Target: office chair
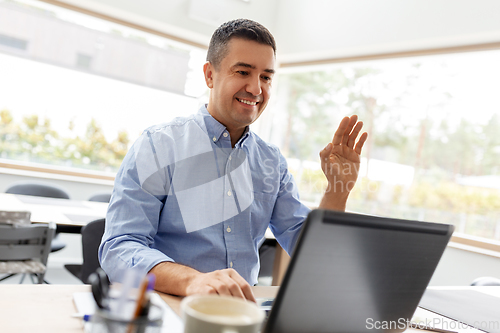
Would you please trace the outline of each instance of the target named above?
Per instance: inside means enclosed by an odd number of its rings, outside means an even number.
[[[500,279],[492,277],[480,277],[476,279],[471,283],[471,286],[500,286]]]
[[[62,189],[53,185],[42,183],[37,183],[21,182],[10,186],[5,192],[6,193],[24,195],[34,196],[55,198],[64,199],[70,199],[69,195]],[[55,252],[63,249],[66,245],[58,236],[57,230],[56,232],[56,236],[52,239],[51,252]]]
[[[108,203],[110,202],[111,194],[112,193],[96,193],[89,198],[88,201],[101,202]]]
[[[30,224],[26,225],[14,224],[0,224],[0,273],[9,274],[0,279],[2,281],[11,277],[17,274],[24,274],[20,282],[22,284],[25,274],[30,274],[33,282],[33,275],[37,276],[39,285],[43,283],[46,271],[46,267],[52,239],[55,233],[56,225],[52,223],[36,225]]]
[[[99,219],[89,223],[81,229],[82,239],[83,265],[69,264],[63,265],[67,270],[84,283],[87,283],[88,277],[99,268],[101,267],[98,260],[98,250],[104,231],[105,223],[105,219]]]
[[[276,247],[277,241],[274,239],[266,239],[262,244],[259,249],[260,270],[258,276],[259,280],[259,284],[266,279],[271,280],[273,273],[274,262],[276,251]],[[264,281],[263,285],[267,285]]]
[[[6,193],[15,194],[35,196],[55,198],[66,199],[70,199],[69,195],[63,190],[55,186],[42,183],[32,183],[22,182],[10,186],[6,191]]]

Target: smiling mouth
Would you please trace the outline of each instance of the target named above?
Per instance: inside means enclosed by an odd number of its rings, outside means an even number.
[[[258,104],[260,102],[251,101],[243,99],[235,98],[240,102],[246,104],[250,106],[254,106]]]

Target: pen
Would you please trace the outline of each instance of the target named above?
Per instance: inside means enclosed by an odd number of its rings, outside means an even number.
[[[92,316],[93,315],[78,313],[76,313],[72,315],[72,317],[77,318],[81,318],[85,321],[90,321]]]
[[[137,299],[136,306],[132,320],[136,320],[140,317],[144,310],[146,305],[149,304],[149,295],[146,293],[154,288],[155,280],[155,276],[152,274],[148,274],[141,283]],[[128,333],[132,333],[132,325],[128,328]]]
[[[122,319],[127,319],[131,318],[125,314],[129,313],[125,310],[130,297],[130,292],[135,286],[139,286],[143,276],[135,269],[126,269],[122,275],[124,276],[121,286],[121,292],[118,300],[116,304],[114,309],[112,309],[117,315],[123,317]]]

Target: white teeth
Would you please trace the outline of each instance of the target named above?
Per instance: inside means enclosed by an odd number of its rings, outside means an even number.
[[[239,101],[248,105],[254,106],[258,103],[257,102],[253,102],[241,99],[238,99]]]

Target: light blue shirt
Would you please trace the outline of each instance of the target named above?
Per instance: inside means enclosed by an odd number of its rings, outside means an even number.
[[[232,149],[230,134],[223,125],[213,118],[204,105],[197,114],[183,118],[177,118],[169,123],[152,127],[146,130],[130,149],[117,174],[113,193],[107,214],[105,231],[99,250],[99,258],[101,265],[112,281],[119,281],[124,268],[137,268],[143,275],[160,262],[170,261],[179,263],[203,272],[232,268],[252,285],[256,283],[260,265],[258,250],[264,239],[266,230],[269,226],[281,246],[290,254],[295,244],[302,224],[310,210],[300,202],[296,184],[288,170],[286,161],[277,148],[265,142],[248,129]]]

